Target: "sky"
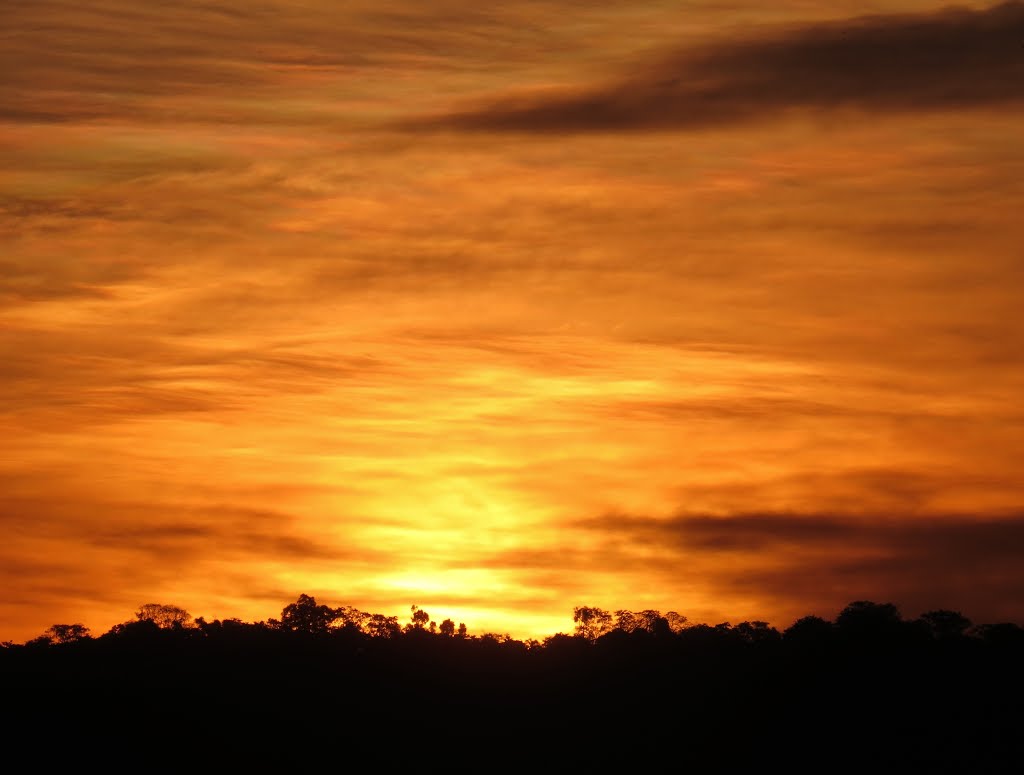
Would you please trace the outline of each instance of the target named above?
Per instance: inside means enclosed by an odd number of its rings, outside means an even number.
[[[907,619],[938,608],[958,610],[976,623],[1024,622],[1024,130],[1024,2],[944,4],[919,0],[781,0],[777,2],[510,0],[496,5],[458,0],[182,0],[171,5],[129,0],[0,0],[0,585],[0,640],[24,642],[56,623],[84,623],[98,636],[148,603],[175,605],[205,619],[273,619],[301,594],[408,621],[412,605],[482,632],[533,640],[572,630],[574,606],[679,612],[695,624],[762,620],[782,629],[806,614],[832,618],[851,601],[893,602]]]

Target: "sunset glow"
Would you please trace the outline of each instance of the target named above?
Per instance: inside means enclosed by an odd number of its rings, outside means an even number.
[[[460,0],[178,2],[5,3],[0,66],[0,557],[0,640],[26,641],[56,622],[82,622],[99,634],[148,602],[174,604],[205,618],[274,618],[299,595],[407,619],[411,604],[480,632],[532,639],[572,630],[573,606],[677,611],[695,622],[766,620],[781,628],[805,613],[831,617],[852,599],[893,602],[910,617],[935,607],[959,610],[976,622],[1024,621],[1024,141],[1024,3],[890,1],[590,4],[559,0],[515,0],[488,8]]]

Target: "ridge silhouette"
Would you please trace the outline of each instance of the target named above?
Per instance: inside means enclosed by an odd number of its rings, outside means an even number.
[[[529,767],[660,767],[725,771],[777,762],[790,771],[1015,772],[1024,758],[1024,628],[1010,622],[975,625],[958,611],[936,610],[906,620],[892,603],[851,601],[833,621],[807,615],[781,631],[762,621],[694,625],[678,613],[574,608],[575,631],[526,642],[493,633],[475,635],[448,619],[438,625],[416,604],[404,626],[397,617],[323,605],[303,594],[276,619],[258,622],[194,619],[179,607],[151,604],[96,638],[82,624],[55,624],[35,640],[0,647],[0,669],[11,740],[50,738],[81,757],[135,754],[169,766],[176,758],[163,746],[201,750],[226,766],[284,765],[296,772],[337,755],[351,767],[434,761],[441,769],[508,770]]]

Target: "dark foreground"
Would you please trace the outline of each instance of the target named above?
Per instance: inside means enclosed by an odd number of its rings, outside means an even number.
[[[599,769],[737,772],[754,767],[786,772],[1024,773],[1024,631],[1017,627],[991,628],[982,635],[939,634],[908,626],[841,631],[829,623],[782,634],[766,628],[692,627],[683,632],[613,631],[594,639],[562,634],[532,645],[498,637],[443,637],[420,629],[375,639],[358,632],[281,632],[255,626],[215,622],[200,637],[195,629],[123,628],[118,637],[4,647],[0,657],[8,757],[21,753],[41,768],[99,763],[106,768],[150,771],[208,766],[293,772],[412,769],[468,771]]]

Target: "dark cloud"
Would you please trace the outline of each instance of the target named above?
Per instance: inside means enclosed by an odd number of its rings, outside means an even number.
[[[52,493],[45,490],[60,481],[56,473],[44,483],[30,474],[18,476],[0,473],[0,523],[5,526],[6,543],[0,547],[0,581],[10,588],[21,584],[18,596],[0,602],[0,618],[15,623],[34,618],[46,610],[53,621],[80,620],[95,606],[106,607],[123,619],[148,597],[157,597],[168,584],[215,574],[218,580],[216,593],[264,603],[262,589],[273,581],[252,571],[252,562],[292,563],[307,567],[379,566],[383,561],[382,551],[351,542],[342,548],[295,531],[295,517],[285,512],[240,506],[113,502],[95,503],[73,493]],[[272,601],[294,599],[298,592],[277,590],[265,596]],[[30,637],[48,626],[41,622],[23,636]],[[108,626],[90,622],[99,631]],[[182,600],[191,611],[196,604]]]
[[[696,128],[766,119],[794,109],[861,109],[871,111],[952,110],[1024,101],[1024,2],[1006,2],[981,11],[951,8],[929,13],[862,17],[765,33],[753,31],[717,43],[679,51],[616,83],[537,96],[497,98],[486,104],[426,120],[420,124],[470,130],[553,132],[600,130]]]
[[[233,560],[259,558],[305,562],[379,562],[382,554],[373,548],[355,544],[339,547],[301,535],[293,529],[296,517],[285,512],[237,506],[211,505],[200,508],[179,504],[115,502],[93,503],[70,494],[56,495],[39,492],[40,484],[35,485],[36,493],[17,493],[18,486],[29,490],[30,477],[0,476],[0,484],[11,483],[8,494],[0,496],[0,516],[12,540],[47,543],[47,553],[32,559],[25,558],[22,573],[30,564],[43,574],[55,568],[51,550],[59,544],[61,550],[74,546],[63,561],[70,567],[77,567],[82,553],[110,551],[146,559],[138,568],[150,567],[149,558],[158,558],[163,566],[170,567],[172,559],[180,564],[205,556]]]
[[[990,563],[1003,553],[1019,558],[1024,550],[1024,514],[984,519],[967,515],[934,516],[917,518],[887,518],[876,515],[866,518],[844,516],[756,513],[723,517],[708,515],[685,515],[667,520],[627,516],[608,516],[582,523],[585,527],[628,533],[632,540],[674,545],[684,549],[760,551],[788,546],[805,547],[810,550],[847,549],[854,547],[881,549],[907,556],[928,557],[957,555],[966,563]]]
[[[982,518],[966,515],[917,516],[901,518],[756,513],[730,516],[686,515],[667,520],[619,515],[582,522],[587,530],[608,536],[608,546],[622,546],[627,553],[641,547],[663,549],[662,573],[674,574],[680,566],[696,565],[704,570],[703,580],[720,594],[749,595],[780,601],[808,613],[836,608],[856,598],[896,602],[908,617],[937,607],[957,608],[977,622],[1024,621],[1024,569],[1019,562],[1024,553],[1024,513]]]
[[[748,420],[790,420],[794,417],[837,418],[904,419],[907,413],[894,409],[870,407],[863,408],[827,402],[784,397],[753,397],[745,395],[741,398],[701,398],[686,400],[628,400],[612,402],[593,408],[614,417],[667,422],[697,419]],[[914,416],[919,417],[923,413],[917,412]]]
[[[288,561],[341,561],[350,556],[356,559],[365,557],[368,553],[362,549],[350,551],[340,550],[305,538],[276,533],[273,524],[261,529],[246,529],[238,524],[228,525],[193,522],[125,526],[108,529],[92,527],[86,541],[95,545],[151,555],[166,561],[169,556],[179,556],[183,559],[208,552],[210,548],[224,556],[265,556]]]
[[[0,309],[9,305],[28,303],[44,300],[71,300],[77,298],[110,298],[112,285],[127,280],[140,273],[126,263],[108,262],[94,262],[89,266],[83,266],[84,262],[33,262],[26,260],[14,261],[0,258]],[[5,226],[0,222],[0,232]]]

